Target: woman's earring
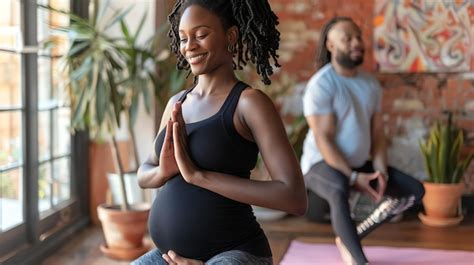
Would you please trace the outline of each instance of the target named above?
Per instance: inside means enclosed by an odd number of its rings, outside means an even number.
[[[229,43],[227,47],[228,52],[229,52],[233,54],[234,52],[234,46],[233,45]]]

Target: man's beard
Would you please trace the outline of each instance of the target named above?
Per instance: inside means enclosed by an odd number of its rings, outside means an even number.
[[[362,52],[362,54],[359,58],[355,59],[355,60],[350,57],[350,52],[348,53],[346,53],[339,51],[335,59],[341,66],[347,69],[353,69],[362,64],[364,59],[364,52]]]

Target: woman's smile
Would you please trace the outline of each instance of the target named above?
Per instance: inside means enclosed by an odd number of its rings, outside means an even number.
[[[200,53],[202,54],[191,55],[186,57],[187,61],[191,64],[197,64],[202,63],[205,59],[207,57],[208,53]]]

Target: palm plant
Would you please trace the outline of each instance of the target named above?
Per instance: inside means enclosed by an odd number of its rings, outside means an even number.
[[[156,72],[156,64],[160,58],[153,44],[153,38],[146,42],[143,47],[138,44],[139,37],[147,15],[143,15],[135,34],[131,33],[127,24],[122,18],[120,21],[120,26],[124,39],[123,43],[119,43],[118,49],[124,56],[125,71],[118,72],[120,79],[118,85],[123,88],[124,97],[123,106],[128,123],[128,131],[130,135],[134,153],[135,165],[137,168],[139,164],[139,158],[138,154],[135,134],[133,128],[136,122],[138,112],[139,100],[140,96],[142,96],[146,111],[149,115],[151,111],[153,97],[150,95],[157,83]]]
[[[108,4],[98,11],[98,0],[94,0],[94,14],[88,18],[82,18],[71,12],[58,10],[48,6],[39,6],[50,11],[67,16],[70,20],[69,26],[53,27],[56,32],[68,34],[70,45],[66,53],[62,58],[61,69],[66,72],[69,78],[69,82],[67,87],[71,105],[72,113],[71,127],[75,130],[81,130],[88,129],[92,139],[101,139],[106,135],[111,135],[114,162],[120,178],[120,187],[123,200],[121,204],[122,211],[130,208],[125,190],[124,169],[121,161],[115,134],[121,125],[120,115],[125,114],[133,147],[135,160],[135,166],[139,166],[135,135],[132,129],[137,116],[139,97],[143,97],[148,114],[151,108],[151,95],[152,85],[156,83],[155,68],[158,57],[150,39],[143,47],[138,45],[138,38],[144,23],[146,16],[143,16],[135,33],[131,33],[129,28],[124,20],[131,8],[124,10],[116,10],[105,20]],[[119,23],[122,37],[110,37],[106,32]]]
[[[455,126],[453,122],[452,113],[448,113],[448,120],[447,124],[441,124],[439,121],[430,131],[429,137],[424,142],[420,142],[420,147],[424,160],[425,168],[429,178],[429,182],[436,183],[459,183],[466,169],[469,165],[473,158],[474,154],[469,154],[466,158],[461,159],[460,155],[463,144],[463,134],[462,130]]]

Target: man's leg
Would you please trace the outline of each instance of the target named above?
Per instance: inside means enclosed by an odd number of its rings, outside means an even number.
[[[348,203],[349,189],[348,178],[337,170],[331,167],[324,162],[319,162],[313,166],[309,172],[305,176],[305,181],[308,189],[314,192],[321,197],[328,201],[330,208],[332,225],[335,232],[357,263],[358,264],[363,264],[367,262],[367,260],[363,252],[359,238],[357,234],[355,224],[351,217],[350,212],[349,201]]]
[[[414,196],[414,203],[420,203],[424,195],[425,191],[423,186],[421,182],[405,173],[397,169],[392,167],[388,167],[389,179],[386,192],[387,195],[395,197],[405,197]]]
[[[405,211],[418,202],[420,202],[424,194],[424,189],[422,185],[419,181],[408,175],[390,166],[388,170],[389,179],[386,190],[385,195],[388,195],[388,198],[384,199],[368,217],[357,226],[357,230],[358,234],[361,239],[368,235],[372,231],[382,224],[389,220],[394,216],[399,214]],[[369,163],[359,170],[362,171],[373,172],[372,164]]]

